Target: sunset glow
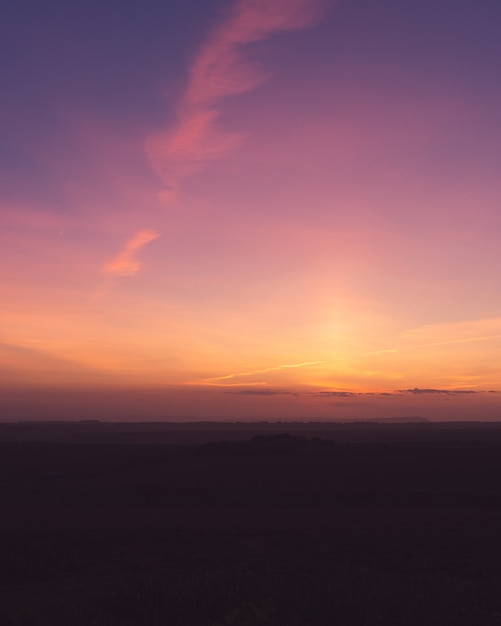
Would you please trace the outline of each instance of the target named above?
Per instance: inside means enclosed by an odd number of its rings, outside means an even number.
[[[2,27],[3,58],[9,60],[4,79],[0,181],[0,419],[351,419],[419,415],[435,420],[501,418],[501,163],[500,5],[497,0],[457,3],[452,1],[248,0],[188,1],[68,5],[50,0],[27,14],[12,4]]]

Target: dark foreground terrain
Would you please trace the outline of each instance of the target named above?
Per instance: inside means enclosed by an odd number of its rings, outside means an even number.
[[[501,625],[501,429],[495,425],[434,426],[429,424],[344,426],[306,425],[201,426],[107,425],[89,424],[0,425],[0,626],[161,626],[275,625],[279,626],[420,625]]]

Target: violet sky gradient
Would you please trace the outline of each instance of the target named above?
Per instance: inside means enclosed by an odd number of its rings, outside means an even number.
[[[501,367],[501,5],[498,0],[212,0],[47,2],[7,2],[0,25],[0,82],[0,419],[76,418],[143,419],[339,419],[420,414],[431,419],[500,419]]]

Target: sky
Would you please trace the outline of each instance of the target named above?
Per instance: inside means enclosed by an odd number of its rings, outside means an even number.
[[[0,420],[27,419],[243,419],[355,419],[417,415],[436,420],[501,419],[501,52],[499,0],[125,0],[89,0],[79,3],[26,0],[8,3],[0,24],[1,84],[0,125]]]

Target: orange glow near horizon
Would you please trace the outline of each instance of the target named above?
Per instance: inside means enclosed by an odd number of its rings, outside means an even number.
[[[113,33],[98,30],[87,5],[77,8],[93,27],[99,56],[88,55],[88,32],[76,32],[72,43],[54,22],[50,28],[58,54],[51,54],[52,38],[37,29],[42,72],[14,45],[13,76],[27,76],[6,88],[8,116],[0,123],[6,139],[0,150],[2,174],[0,189],[0,400],[5,400],[1,419],[64,415],[69,406],[85,418],[85,410],[116,420],[120,417],[272,419],[420,415],[434,419],[496,419],[501,417],[501,307],[499,237],[501,230],[499,160],[501,144],[493,129],[500,124],[501,90],[487,77],[497,75],[490,50],[500,42],[477,7],[464,6],[449,16],[456,28],[440,25],[427,2],[415,7],[415,14],[390,2],[343,3],[326,0],[217,0],[213,6],[195,0],[198,16],[176,0],[173,7],[147,7],[148,42],[137,29],[137,18],[126,12]],[[455,35],[471,30],[471,51]],[[132,58],[130,32],[138,37]]]

